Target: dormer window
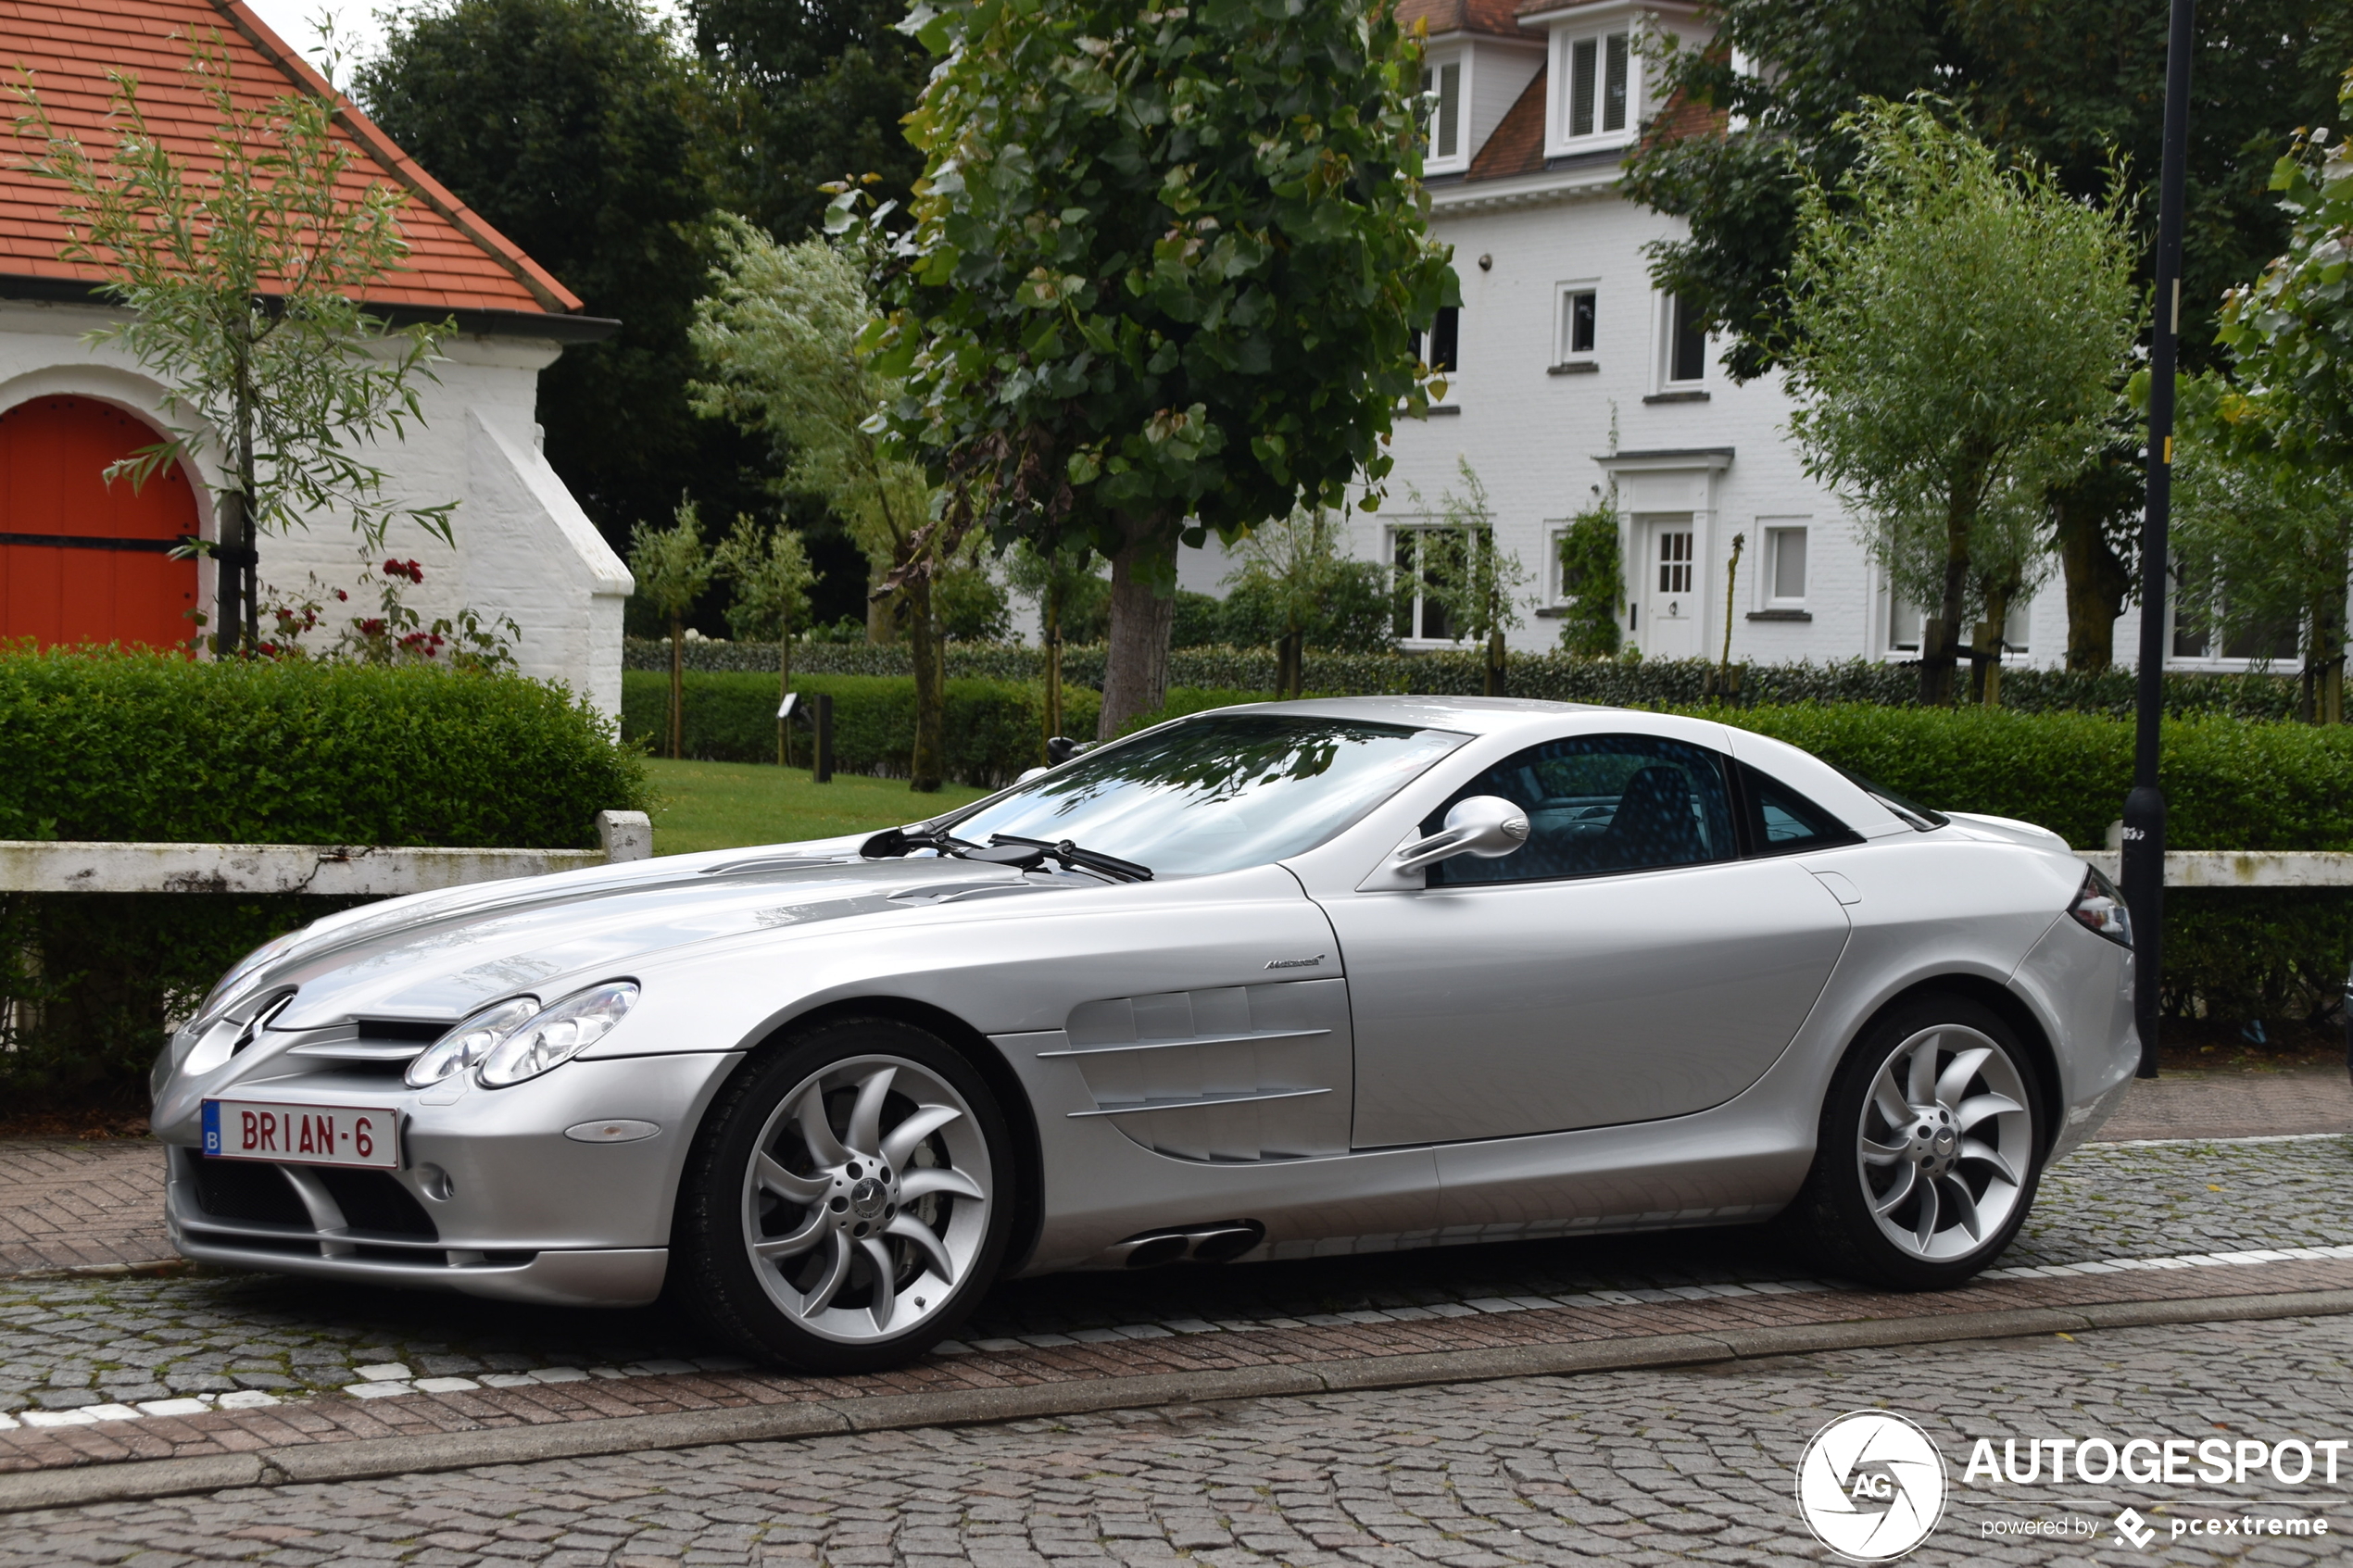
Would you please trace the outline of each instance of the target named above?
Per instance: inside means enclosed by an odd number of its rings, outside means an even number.
[[[1553,86],[1550,90],[1548,155],[1560,156],[1626,146],[1636,137],[1643,109],[1642,70],[1637,55],[1636,22],[1624,7],[1610,6],[1618,14],[1609,22],[1579,27],[1569,21],[1552,30]]]
[[[1570,46],[1568,136],[1572,139],[1624,132],[1628,123],[1629,94],[1629,36],[1623,31],[1572,40]]]
[[[1465,131],[1464,63],[1459,59],[1433,59],[1424,75],[1424,93],[1428,113],[1426,167],[1433,172],[1450,171],[1467,163]]]

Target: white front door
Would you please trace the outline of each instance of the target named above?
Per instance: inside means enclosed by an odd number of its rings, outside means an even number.
[[[1645,657],[1690,659],[1699,655],[1699,592],[1693,521],[1689,513],[1645,519],[1641,532],[1644,553],[1641,587],[1641,625],[1636,631]]]

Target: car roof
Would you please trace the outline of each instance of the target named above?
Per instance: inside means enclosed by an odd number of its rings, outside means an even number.
[[[1623,713],[1629,710],[1602,705],[1521,698],[1433,695],[1401,695],[1330,697],[1240,705],[1213,711],[1346,719],[1447,730],[1478,735],[1507,734],[1541,721],[1574,715]]]

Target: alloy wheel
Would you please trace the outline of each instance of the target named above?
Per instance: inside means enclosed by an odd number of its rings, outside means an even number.
[[[794,1324],[826,1339],[853,1344],[899,1337],[937,1313],[968,1278],[987,1238],[995,1190],[986,1139],[963,1095],[933,1072],[904,1058],[876,1056],[844,1059],[808,1077],[778,1101],[762,1127],[743,1178],[743,1236],[753,1271],[769,1297]]]
[[[1949,1024],[1920,1030],[1899,1044],[1877,1071],[1859,1119],[1856,1158],[1866,1202],[1881,1234],[1908,1258],[1941,1262],[1963,1259],[2003,1232],[2021,1201],[2033,1161],[2031,1098],[2018,1064],[2000,1044],[1974,1028]]]

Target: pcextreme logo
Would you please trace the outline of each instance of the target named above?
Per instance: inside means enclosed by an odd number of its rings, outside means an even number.
[[[1880,1411],[1859,1411],[1831,1421],[1815,1435],[1799,1461],[1796,1493],[1801,1514],[1815,1536],[1836,1554],[1861,1562],[1886,1562],[1911,1551],[1935,1528],[1945,1504],[1947,1478],[1942,1453],[1920,1427],[1902,1417]]]

